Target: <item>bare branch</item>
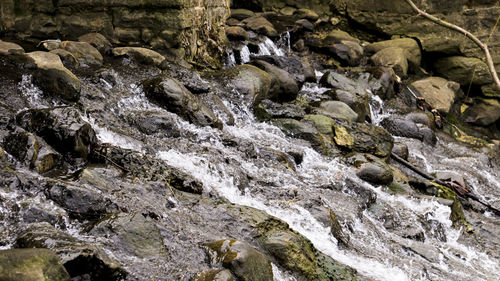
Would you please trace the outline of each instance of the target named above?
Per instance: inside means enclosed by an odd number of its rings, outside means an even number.
[[[485,55],[487,65],[490,73],[498,89],[500,90],[500,80],[497,73],[490,53],[488,48],[486,44],[480,41],[478,38],[468,31],[458,26],[445,21],[438,18],[425,12],[417,7],[411,0],[405,0],[412,8],[414,10],[420,15],[431,21],[449,29],[454,30],[463,34],[468,38],[474,42],[478,47],[482,49]]]

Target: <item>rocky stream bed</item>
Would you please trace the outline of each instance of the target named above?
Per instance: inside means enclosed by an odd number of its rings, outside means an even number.
[[[189,17],[190,26],[174,34],[156,34],[157,24],[149,29],[153,36],[137,38],[129,21],[142,19],[156,2],[131,12],[110,0],[110,10],[92,7],[92,13],[104,13],[101,18],[122,17],[100,33],[79,34],[73,41],[54,40],[43,27],[31,24],[27,38],[3,29],[0,46],[0,280],[242,280],[247,281],[360,280],[499,280],[500,262],[500,102],[488,72],[479,68],[468,94],[469,75],[463,72],[480,59],[470,57],[470,47],[459,56],[435,50],[410,36],[388,37],[349,21],[360,16],[350,9],[350,20],[342,13],[331,16],[293,4],[276,1],[273,9],[258,1],[234,1],[229,19],[225,18],[229,3],[206,3],[204,10],[213,11],[208,23],[226,22],[224,30],[229,42],[222,39],[220,30],[202,31],[192,26],[205,15]],[[53,17],[57,23],[55,33],[69,38],[85,24],[65,25],[67,1],[62,1],[52,10],[39,13]],[[200,11],[191,4],[171,4],[165,13]],[[178,51],[192,44],[199,44],[180,56]],[[84,14],[86,1],[81,2],[78,11]],[[207,47],[199,41],[216,40]],[[8,20],[20,22],[18,13]],[[168,45],[167,51],[152,42]]]

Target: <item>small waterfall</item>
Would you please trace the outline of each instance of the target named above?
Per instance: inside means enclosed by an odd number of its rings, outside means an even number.
[[[242,64],[244,64],[250,61],[250,51],[248,47],[249,46],[244,45],[240,51],[241,63]]]
[[[259,48],[259,52],[255,55],[259,56],[270,55],[284,56],[285,52],[281,49],[277,47],[275,43],[269,38],[265,37],[264,41],[259,43],[258,46]]]
[[[280,35],[280,39],[278,41],[278,46],[282,47],[286,49],[287,53],[290,53],[291,51],[291,44],[290,40],[291,40],[290,32],[288,31]]]
[[[390,113],[386,112],[386,109],[385,109],[383,100],[377,95],[375,95],[370,92],[370,104],[369,102],[370,112],[371,116],[370,116],[372,124],[377,125],[379,125],[382,120],[390,116]]]
[[[231,49],[227,49],[226,51],[226,55],[225,59],[224,68],[228,68],[232,67],[236,65],[236,59],[234,53],[235,52]]]

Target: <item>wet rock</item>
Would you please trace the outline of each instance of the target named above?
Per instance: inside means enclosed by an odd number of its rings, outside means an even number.
[[[216,253],[216,258],[217,262],[221,262],[224,267],[230,269],[239,279],[246,281],[264,281],[273,280],[273,273],[270,259],[246,243],[236,240],[222,240],[204,244],[210,249]]]
[[[411,121],[404,120],[391,117],[392,118],[387,118],[383,120],[380,124],[389,132],[393,135],[398,136],[418,139],[422,141],[423,137],[419,129],[415,123]]]
[[[36,223],[28,226],[17,238],[14,246],[17,248],[47,248],[55,252],[60,258],[66,270],[72,278],[82,278],[89,277],[93,280],[121,280],[129,274],[116,262],[112,259],[97,245],[92,245],[73,237],[66,233],[46,223]]]
[[[86,65],[91,66],[95,65],[100,66],[103,62],[103,58],[99,51],[87,42],[63,41],[61,44],[61,48],[71,53],[78,61],[82,65]]]
[[[160,68],[161,69],[169,76],[178,80],[190,91],[195,94],[208,93],[211,89],[210,84],[206,80],[201,77],[199,73],[195,71],[181,66],[176,64],[171,63],[166,60],[161,63]]]
[[[377,195],[370,189],[364,185],[357,182],[353,179],[349,178],[347,178],[344,183],[345,191],[350,194],[351,194],[360,201],[360,206],[364,209],[369,208],[374,204],[376,203],[377,199]],[[367,161],[367,159],[363,159],[363,161]]]
[[[19,281],[35,281],[58,280],[70,280],[70,276],[61,264],[60,260],[55,253],[47,249],[13,249],[11,250],[0,250],[0,257],[0,280]]]
[[[55,54],[59,56],[62,62],[65,67],[72,67],[74,68],[78,66],[79,64],[78,60],[77,60],[73,54],[66,50],[62,49],[54,49],[56,50],[51,50],[50,53]]]
[[[184,119],[199,126],[209,126],[221,129],[222,127],[222,123],[215,115],[212,111],[201,103],[198,98],[194,95],[175,79],[161,75],[143,82],[144,91],[149,99],[157,103],[168,110],[178,115]]]
[[[303,29],[307,31],[313,31],[315,25],[306,19],[300,19],[295,22],[295,26],[301,29]]]
[[[467,109],[464,113],[463,120],[469,123],[480,126],[489,126],[497,122],[500,118],[500,102],[495,99],[476,99],[475,104]]]
[[[259,102],[268,97],[269,92],[271,85],[271,79],[268,73],[252,65],[239,65],[225,70],[214,73],[215,78],[220,78],[221,83],[230,85],[234,89],[237,94],[245,96],[245,101],[252,105],[257,105]]]
[[[249,10],[245,9],[231,9],[231,17],[236,19],[239,20],[243,20],[247,18],[253,17],[255,14],[255,13]]]
[[[342,90],[347,91],[353,93],[362,97],[369,95],[366,90],[369,89],[367,86],[344,75],[343,74],[329,71],[322,76],[320,80],[320,84],[325,87],[330,87],[334,89]]]
[[[357,123],[343,126],[341,125],[336,125],[334,131],[335,135],[334,137],[335,143],[339,146],[358,152],[370,153],[382,157],[386,157],[390,155],[393,145],[393,138],[385,129],[371,124]]]
[[[420,128],[420,134],[421,132],[423,142],[429,145],[435,145],[437,142],[437,138],[435,132],[431,129],[427,127],[422,127],[424,128]]]
[[[408,61],[405,54],[405,50],[401,48],[395,47],[390,47],[381,50],[376,53],[370,58],[373,64],[387,67],[391,67],[397,75],[403,78],[407,76],[408,68]]]
[[[58,39],[54,40],[51,39],[47,40],[43,40],[36,46],[43,49],[47,51],[52,51],[60,48],[61,44],[61,40]]]
[[[344,103],[348,105],[358,116],[356,122],[364,122],[370,114],[370,110],[369,97],[366,95],[361,97],[359,94],[353,93],[347,91],[339,90],[332,90],[324,93],[327,94],[333,99]]]
[[[102,54],[109,54],[111,50],[112,46],[108,39],[101,34],[99,33],[88,33],[78,37],[78,41],[88,43],[94,47]]]
[[[319,17],[317,13],[311,10],[303,8],[299,8],[301,9],[297,9],[294,13],[294,17],[295,16],[299,18],[306,19],[314,22],[314,21],[318,20]]]
[[[235,280],[230,270],[224,269],[212,269],[210,270],[206,270],[197,274],[195,277],[193,277],[192,281],[235,281]]]
[[[262,17],[251,17],[243,20],[242,23],[244,23],[246,28],[247,28],[257,33],[270,37],[274,37],[278,36],[278,33],[274,27],[272,23],[269,22],[266,18]]]
[[[99,192],[81,186],[73,185],[66,183],[60,182],[53,185],[46,190],[46,196],[52,200],[67,211],[70,217],[79,219],[80,220],[97,220],[103,217],[108,213],[115,212],[118,210],[118,206]]]
[[[451,110],[460,92],[460,84],[438,77],[429,77],[412,83],[411,85],[421,97],[423,97],[428,104],[433,108],[438,110],[442,114],[448,114]]]
[[[159,134],[165,137],[178,137],[182,134],[176,124],[175,119],[172,115],[167,113],[155,111],[135,111],[127,114],[125,118],[129,124],[139,129],[143,133],[148,135]]]
[[[332,235],[337,239],[338,243],[339,244],[344,246],[345,247],[349,247],[350,243],[350,238],[345,233],[342,229],[337,216],[334,211],[330,209],[329,212],[330,226]]]
[[[334,121],[330,118],[325,116],[321,117],[318,115],[315,116],[310,116],[309,120],[305,119],[301,121],[293,119],[285,118],[273,119],[272,122],[275,126],[279,127],[286,135],[297,138],[305,140],[311,143],[312,147],[321,153],[328,154],[331,149],[329,145],[331,141],[329,137],[321,134],[316,127],[317,126],[325,129],[326,133],[328,126],[323,126],[323,121],[329,120]]]
[[[426,113],[428,114],[421,112],[411,112],[413,113],[406,114],[405,119],[413,122],[416,124],[421,124],[427,127],[432,127],[434,122],[434,117],[433,119],[432,113]]]
[[[95,132],[89,124],[82,120],[79,112],[75,109],[71,107],[56,107],[58,108],[38,109],[30,109],[19,113],[16,117],[16,123],[28,131],[32,132],[41,137],[50,145],[63,154],[78,158],[87,159],[92,150],[97,144],[97,138]]]
[[[149,49],[140,47],[119,47],[112,50],[112,54],[117,57],[121,57],[124,56],[134,60],[135,61],[142,64],[159,66],[166,58],[159,53]]]
[[[333,137],[333,127],[337,124],[335,120],[329,117],[324,115],[314,114],[307,114],[309,115],[305,115],[303,121],[309,123],[313,124],[313,126],[317,129],[319,133],[332,137]]]
[[[344,31],[336,29],[329,32],[326,38],[327,43],[328,42],[335,43],[339,43],[343,41],[350,41],[354,42],[359,43],[359,39],[355,38],[348,33]]]
[[[61,164],[62,156],[51,147],[42,139],[31,133],[20,130],[12,133],[5,138],[3,145],[5,150],[21,162],[29,166],[30,168],[35,170],[39,173],[43,173],[48,171]]]
[[[493,82],[491,75],[485,62],[477,58],[464,57],[460,56],[454,56],[450,57],[440,58],[435,60],[433,65],[439,75],[456,82],[464,86],[469,86],[470,83],[477,85],[483,85],[491,83]]]
[[[312,111],[318,114],[323,114],[330,117],[334,119],[341,120],[349,122],[356,122],[358,119],[358,114],[351,109],[348,105],[343,102],[339,101],[324,101],[320,103],[319,107]]]
[[[281,9],[280,8],[280,13],[286,16],[292,16],[297,10],[296,8],[288,6],[285,7]]]
[[[46,52],[38,51],[26,53],[27,66],[30,68],[35,69],[34,78],[36,83],[46,94],[57,97],[70,102],[77,102],[80,96],[81,85],[79,79],[70,71],[65,67],[58,55]]]
[[[248,33],[242,27],[238,26],[229,26],[225,28],[226,36],[231,40],[241,40],[241,41],[250,39],[249,38]]]
[[[0,40],[0,56],[19,55],[23,54],[24,53],[24,49],[20,46],[17,44]]]
[[[29,206],[22,210],[22,216],[23,222],[28,223],[42,222],[46,222],[52,225],[64,225],[63,218],[65,214],[62,210],[54,209],[53,208],[49,209],[43,205],[37,206],[36,202],[32,202],[28,201]]]
[[[381,160],[376,162],[368,163],[361,164],[356,174],[359,178],[373,184],[380,185],[385,185],[390,184],[393,180],[393,176],[392,172],[388,166],[381,163]]]
[[[270,74],[271,82],[271,86],[268,94],[268,98],[273,101],[282,102],[293,101],[297,96],[299,88],[292,75],[286,71],[264,61],[256,60],[251,63]]]
[[[299,57],[293,56],[259,56],[259,60],[262,60],[274,65],[286,71],[294,76],[294,80],[299,84],[299,86],[306,82],[316,82],[316,76],[314,70],[308,62],[303,59]]]
[[[367,53],[372,54],[376,53],[383,49],[393,47],[399,48],[403,49],[405,54],[408,61],[416,65],[420,65],[421,61],[421,52],[420,48],[418,44],[414,39],[408,38],[399,38],[401,39],[396,39],[383,41],[372,43],[366,46],[365,49]]]
[[[299,120],[303,118],[306,113],[302,107],[298,105],[292,104],[284,104],[276,103],[266,99],[261,102],[261,104],[270,118],[290,118]]]
[[[351,41],[341,41],[340,43],[329,45],[327,48],[332,55],[342,63],[349,66],[355,66],[359,65],[361,59],[364,51],[362,47],[358,43]]]
[[[395,142],[392,151],[392,153],[402,158],[403,159],[407,160],[409,155],[408,147],[406,144],[398,142]]]
[[[98,223],[90,232],[93,235],[101,236],[106,235],[112,242],[112,247],[119,249],[141,258],[151,258],[155,257],[166,256],[167,252],[160,232],[154,221],[149,216],[147,217],[139,213],[134,213],[128,214],[124,213],[112,214],[109,218]]]

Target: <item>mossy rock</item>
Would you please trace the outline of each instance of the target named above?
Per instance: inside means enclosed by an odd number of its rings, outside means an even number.
[[[0,251],[0,280],[19,281],[57,281],[70,280],[70,276],[62,265],[57,255],[50,250],[33,248],[31,249],[16,249]]]

